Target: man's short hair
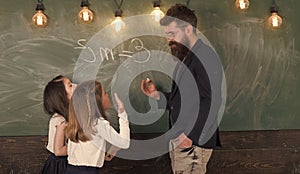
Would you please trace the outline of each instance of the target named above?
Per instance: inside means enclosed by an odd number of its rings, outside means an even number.
[[[178,25],[187,25],[182,21],[184,21],[190,24],[195,28],[197,28],[197,18],[193,10],[190,9],[186,6],[182,4],[176,4],[169,8],[166,14],[160,21],[160,25],[165,26],[169,25],[171,22],[176,21]]]

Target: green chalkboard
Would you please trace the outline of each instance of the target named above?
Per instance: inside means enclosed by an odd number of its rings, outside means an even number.
[[[298,21],[300,1],[290,0],[276,1],[280,14],[283,18],[283,26],[277,30],[270,29],[265,23],[270,14],[269,9],[273,1],[251,1],[249,10],[242,12],[236,9],[233,0],[196,0],[189,3],[190,8],[194,9],[199,19],[198,28],[208,39],[219,55],[224,69],[227,85],[227,98],[225,110],[220,126],[222,130],[256,130],[279,129],[300,129],[300,116],[299,103],[300,93],[300,37],[299,33],[300,25]],[[1,1],[0,13],[0,136],[13,135],[43,135],[47,134],[49,116],[43,112],[42,101],[42,95],[44,87],[48,81],[58,74],[63,74],[73,79],[78,59],[82,53],[82,46],[88,44],[95,34],[109,26],[114,18],[114,12],[117,8],[113,0],[90,0],[90,7],[95,14],[95,20],[89,24],[83,24],[76,18],[81,6],[79,1],[44,0],[45,12],[49,18],[49,23],[46,28],[37,28],[32,25],[31,18],[34,13],[37,1],[14,0],[16,1]],[[115,74],[121,64],[136,57],[120,56],[123,50],[137,53],[137,45],[143,42],[143,47],[152,50],[168,52],[168,47],[165,38],[149,35],[128,37],[111,48],[114,59],[105,59],[101,65],[95,79],[102,81],[107,89],[113,89]],[[133,76],[129,88],[129,97],[127,103],[131,104],[136,113],[148,113],[150,106],[148,99],[139,92],[139,81],[147,76],[151,76],[163,90],[170,90],[170,77],[158,71],[147,71]],[[152,9],[152,0],[148,0],[141,2],[133,0],[125,0],[122,8],[125,19],[138,15],[149,14]],[[162,113],[161,117],[151,124],[144,125],[131,124],[132,132],[163,132],[167,130],[168,121],[167,113]],[[183,3],[187,1],[177,1],[167,0],[162,2],[161,7],[164,12],[175,3]],[[124,33],[107,35],[112,39],[130,35],[130,30]],[[153,61],[164,66],[163,57],[153,57]],[[110,110],[111,120],[115,124],[114,112]],[[137,23],[135,27],[143,26]]]

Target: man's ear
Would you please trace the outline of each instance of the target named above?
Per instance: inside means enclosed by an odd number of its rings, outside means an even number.
[[[185,29],[187,35],[191,35],[193,32],[193,26],[192,25],[188,25]]]

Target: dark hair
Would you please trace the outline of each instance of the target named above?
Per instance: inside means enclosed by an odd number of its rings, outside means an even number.
[[[62,116],[68,121],[68,111],[69,101],[63,80],[65,77],[61,75],[58,75],[47,84],[44,90],[43,99],[44,106],[44,110],[47,114],[52,115],[56,113],[61,115]]]
[[[89,81],[83,82],[78,85],[73,93],[70,104],[69,109],[69,120],[68,125],[65,130],[67,138],[74,142],[83,141],[83,142],[88,141],[92,139],[92,134],[96,134],[96,130],[93,129],[93,127],[96,123],[97,119],[101,117],[106,119],[104,108],[102,105],[102,86],[100,82],[91,80]]]
[[[186,25],[185,22],[186,22],[192,25],[194,33],[196,33],[197,23],[197,18],[193,10],[190,9],[186,6],[182,4],[176,4],[169,8],[166,14],[160,21],[160,25],[165,26],[170,24],[171,22],[176,21],[178,25],[182,26]]]

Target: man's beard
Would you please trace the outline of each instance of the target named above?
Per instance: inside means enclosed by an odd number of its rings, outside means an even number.
[[[183,61],[183,60],[187,55],[189,51],[189,48],[188,48],[184,45],[178,42],[174,41],[170,41],[169,44],[171,50],[171,54],[176,57],[180,60]]]

